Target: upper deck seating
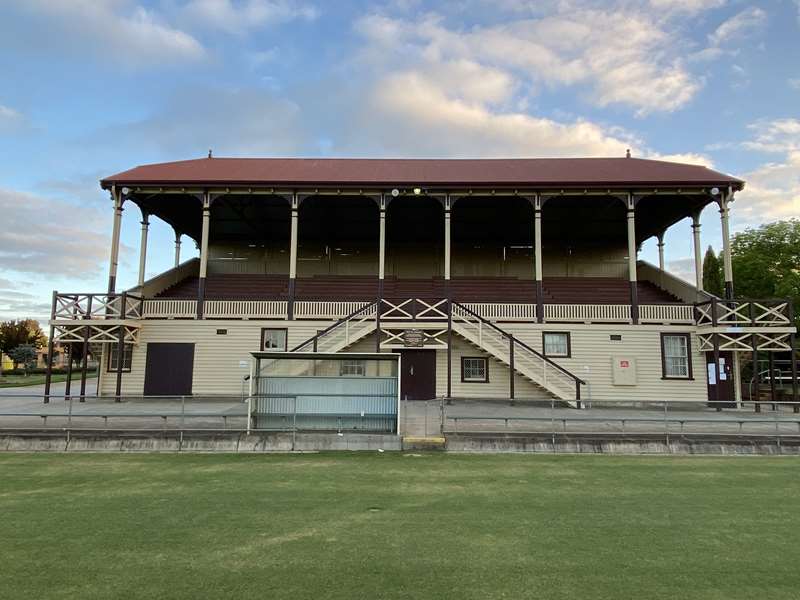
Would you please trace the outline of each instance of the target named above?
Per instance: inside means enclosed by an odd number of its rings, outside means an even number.
[[[629,282],[624,279],[593,277],[545,278],[543,285],[543,303],[568,304],[629,304]],[[507,277],[456,277],[450,281],[451,297],[458,302],[515,303],[536,303],[536,281]],[[206,298],[210,300],[226,300],[286,299],[288,295],[288,276],[279,275],[212,274],[206,280]],[[378,280],[371,276],[315,276],[299,278],[296,283],[295,298],[301,300],[321,300],[370,301],[378,296]],[[424,278],[402,279],[390,277],[385,279],[383,296],[389,299],[414,298],[430,299],[446,297],[444,278]],[[678,303],[680,300],[650,282],[640,281],[637,287],[640,304]],[[198,278],[192,276],[158,294],[160,298],[196,299]]]
[[[284,275],[219,274],[215,274],[207,276],[206,283],[205,298],[209,300],[235,300],[286,299],[288,295],[288,278]],[[168,299],[197,299],[198,277],[188,277],[158,294],[158,297]]]

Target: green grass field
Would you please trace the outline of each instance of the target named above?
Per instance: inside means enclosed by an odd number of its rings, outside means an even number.
[[[800,589],[800,461],[792,458],[607,457],[599,456],[338,454],[311,455],[0,455],[0,598],[324,598],[359,599],[388,598],[707,599],[798,598]]]
[[[0,376],[0,388],[20,387],[27,386],[43,385],[45,382],[45,374],[31,374],[27,376],[21,375],[4,375]],[[67,378],[66,374],[53,374],[51,379],[52,383],[58,383],[65,382]],[[72,382],[73,386],[80,386],[80,373],[74,373],[72,377]],[[87,379],[97,377],[97,373],[88,373]]]

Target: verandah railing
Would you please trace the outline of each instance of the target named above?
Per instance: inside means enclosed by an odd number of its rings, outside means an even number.
[[[695,304],[639,304],[639,323],[694,324],[701,326],[787,327],[792,325],[789,302],[784,300],[713,300]],[[198,301],[185,299],[146,299],[127,293],[115,294],[56,294],[54,312],[55,320],[116,319],[196,319]],[[627,304],[559,304],[543,304],[544,323],[631,323],[631,307]],[[284,300],[207,300],[204,304],[204,319],[286,319],[289,303]],[[436,320],[447,318],[442,309],[444,300],[386,299],[382,300],[382,318],[389,320],[397,319]],[[327,301],[302,300],[294,302],[294,319],[338,320],[372,303],[363,301]],[[495,322],[535,322],[538,316],[536,303],[468,303],[463,306],[485,319]]]

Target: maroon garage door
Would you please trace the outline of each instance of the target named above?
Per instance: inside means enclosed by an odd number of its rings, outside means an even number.
[[[144,391],[145,395],[173,396],[188,395],[192,394],[192,384],[194,349],[194,343],[148,343],[147,346]]]

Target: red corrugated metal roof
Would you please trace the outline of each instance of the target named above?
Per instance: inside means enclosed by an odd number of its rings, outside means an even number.
[[[744,185],[741,180],[701,166],[663,161],[632,158],[543,158],[521,159],[345,159],[269,158],[204,158],[139,166],[103,179],[100,184],[107,188],[113,183],[125,185],[157,184],[162,185],[200,185],[349,186],[353,185],[376,186],[520,186],[603,186],[654,185],[685,186],[732,185],[738,189]]]

